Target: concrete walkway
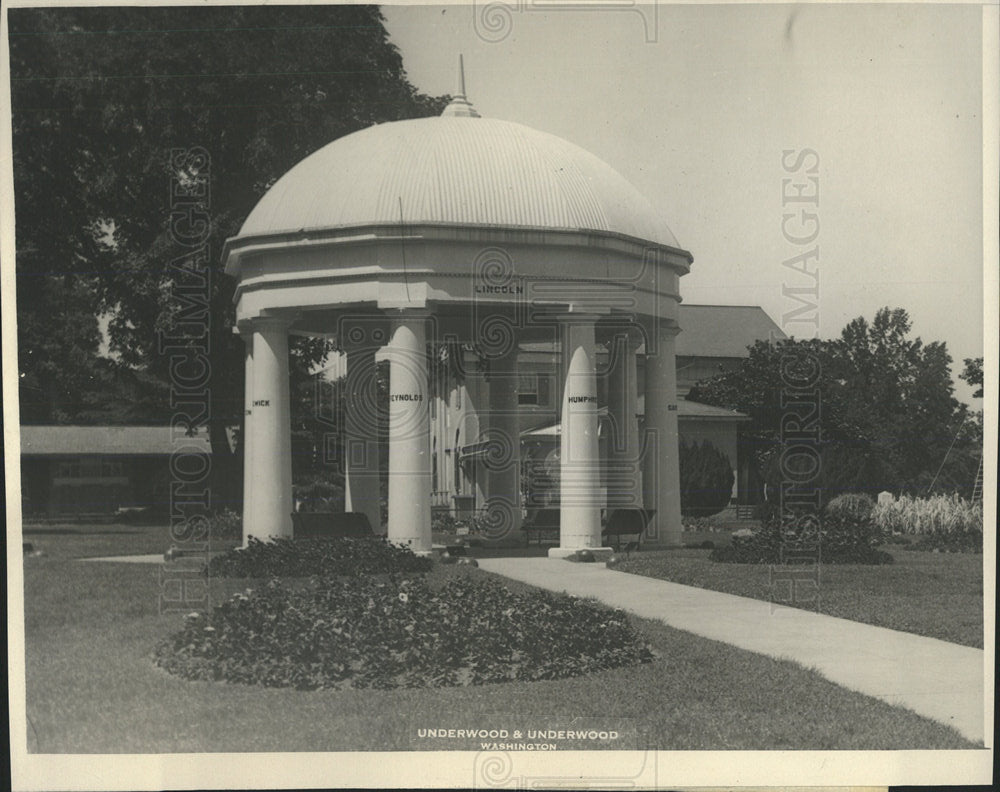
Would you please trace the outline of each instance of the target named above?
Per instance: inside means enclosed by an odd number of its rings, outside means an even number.
[[[75,559],[79,561],[92,562],[132,563],[137,564],[162,564],[166,563],[163,552],[156,554],[137,555],[102,557],[90,557]]]
[[[754,652],[797,663],[842,686],[907,709],[950,726],[975,743],[984,742],[984,694],[985,658],[982,650],[761,601],[610,570],[600,563],[577,563],[545,558],[478,559],[482,569],[548,590],[593,598],[645,618],[657,619],[670,626]]]

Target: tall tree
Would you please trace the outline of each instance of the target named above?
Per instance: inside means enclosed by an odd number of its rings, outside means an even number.
[[[912,325],[906,310],[881,308],[870,324],[860,317],[848,324],[834,345],[834,359],[838,362],[850,414],[888,469],[897,487],[906,486],[918,488],[927,485],[966,420],[966,408],[955,399],[950,367],[952,362],[944,343],[934,342],[925,345],[920,338],[910,338]]]
[[[123,364],[167,382],[169,361],[159,352],[158,336],[185,307],[169,264],[188,252],[170,233],[172,179],[203,179],[210,218],[206,243],[211,270],[208,327],[211,368],[209,423],[216,469],[232,468],[226,428],[242,415],[242,342],[231,335],[233,283],[222,275],[219,258],[224,239],[235,234],[260,196],[292,165],[333,139],[375,123],[440,113],[446,99],[423,96],[410,84],[377,6],[290,6],[18,8],[8,10],[11,56],[20,366],[23,377],[43,401],[54,397],[46,382],[52,371],[70,371],[77,377],[93,369],[97,351],[96,316],[110,314],[110,345]],[[325,351],[322,344],[295,341],[292,348],[293,375],[300,380]],[[46,326],[60,300],[73,303],[72,328]],[[204,149],[209,158],[195,170],[171,157],[172,150]],[[42,404],[37,414],[53,416]]]
[[[698,384],[689,394],[690,399],[746,412],[752,420],[741,436],[745,447],[752,450],[761,470],[773,485],[781,479],[778,462],[788,439],[782,435],[782,416],[788,412],[781,395],[787,392],[788,360],[814,360],[815,387],[819,398],[819,431],[814,441],[822,462],[816,482],[828,496],[844,491],[878,492],[883,489],[923,492],[932,485],[938,487],[962,484],[976,432],[965,407],[954,398],[950,367],[952,361],[943,342],[924,344],[920,338],[911,338],[911,322],[905,310],[882,308],[870,323],[861,316],[848,324],[837,339],[784,340],[773,344],[758,341],[738,368]]]

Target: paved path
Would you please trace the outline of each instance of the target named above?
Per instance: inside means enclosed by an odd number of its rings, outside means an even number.
[[[162,564],[166,563],[162,552],[157,554],[136,555],[103,557],[89,557],[76,559],[80,561],[93,562],[137,563],[142,564]]]
[[[908,709],[955,728],[970,741],[984,742],[984,694],[985,658],[982,650],[761,601],[610,570],[598,563],[575,563],[549,558],[500,558],[477,560],[482,569],[552,591],[592,597],[645,618],[658,619],[669,626],[775,658],[794,661],[847,688]]]

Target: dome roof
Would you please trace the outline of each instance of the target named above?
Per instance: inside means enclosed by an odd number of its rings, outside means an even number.
[[[299,162],[273,185],[248,216],[238,237],[404,223],[607,232],[678,249],[678,241],[650,203],[615,170],[588,152],[560,138],[514,123],[457,114],[378,124],[336,140]]]

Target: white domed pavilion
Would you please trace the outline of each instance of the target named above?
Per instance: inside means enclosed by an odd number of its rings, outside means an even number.
[[[435,418],[428,355],[442,344],[474,344],[488,362],[488,395],[481,411],[493,458],[485,488],[487,521],[496,535],[517,533],[522,526],[517,398],[519,344],[548,341],[561,348],[560,542],[549,554],[563,556],[585,547],[602,553],[601,508],[640,506],[655,515],[652,528],[667,544],[680,540],[675,354],[680,279],[693,261],[647,200],[608,164],[565,140],[518,124],[480,117],[466,100],[463,89],[440,116],[375,125],[332,142],[295,166],[271,187],[224,249],[226,272],[235,278],[237,327],[247,344],[244,537],[289,536],[293,530],[287,340],[290,333],[334,337],[348,359],[344,450],[347,510],[364,513],[377,532],[380,527],[374,372],[376,357],[390,360],[388,538],[422,552],[431,551],[431,425]],[[641,442],[636,415],[635,352],[644,343],[646,352],[645,425]],[[597,377],[607,377],[609,438],[605,460],[598,453]],[[597,344],[612,350],[605,370],[597,371]]]

